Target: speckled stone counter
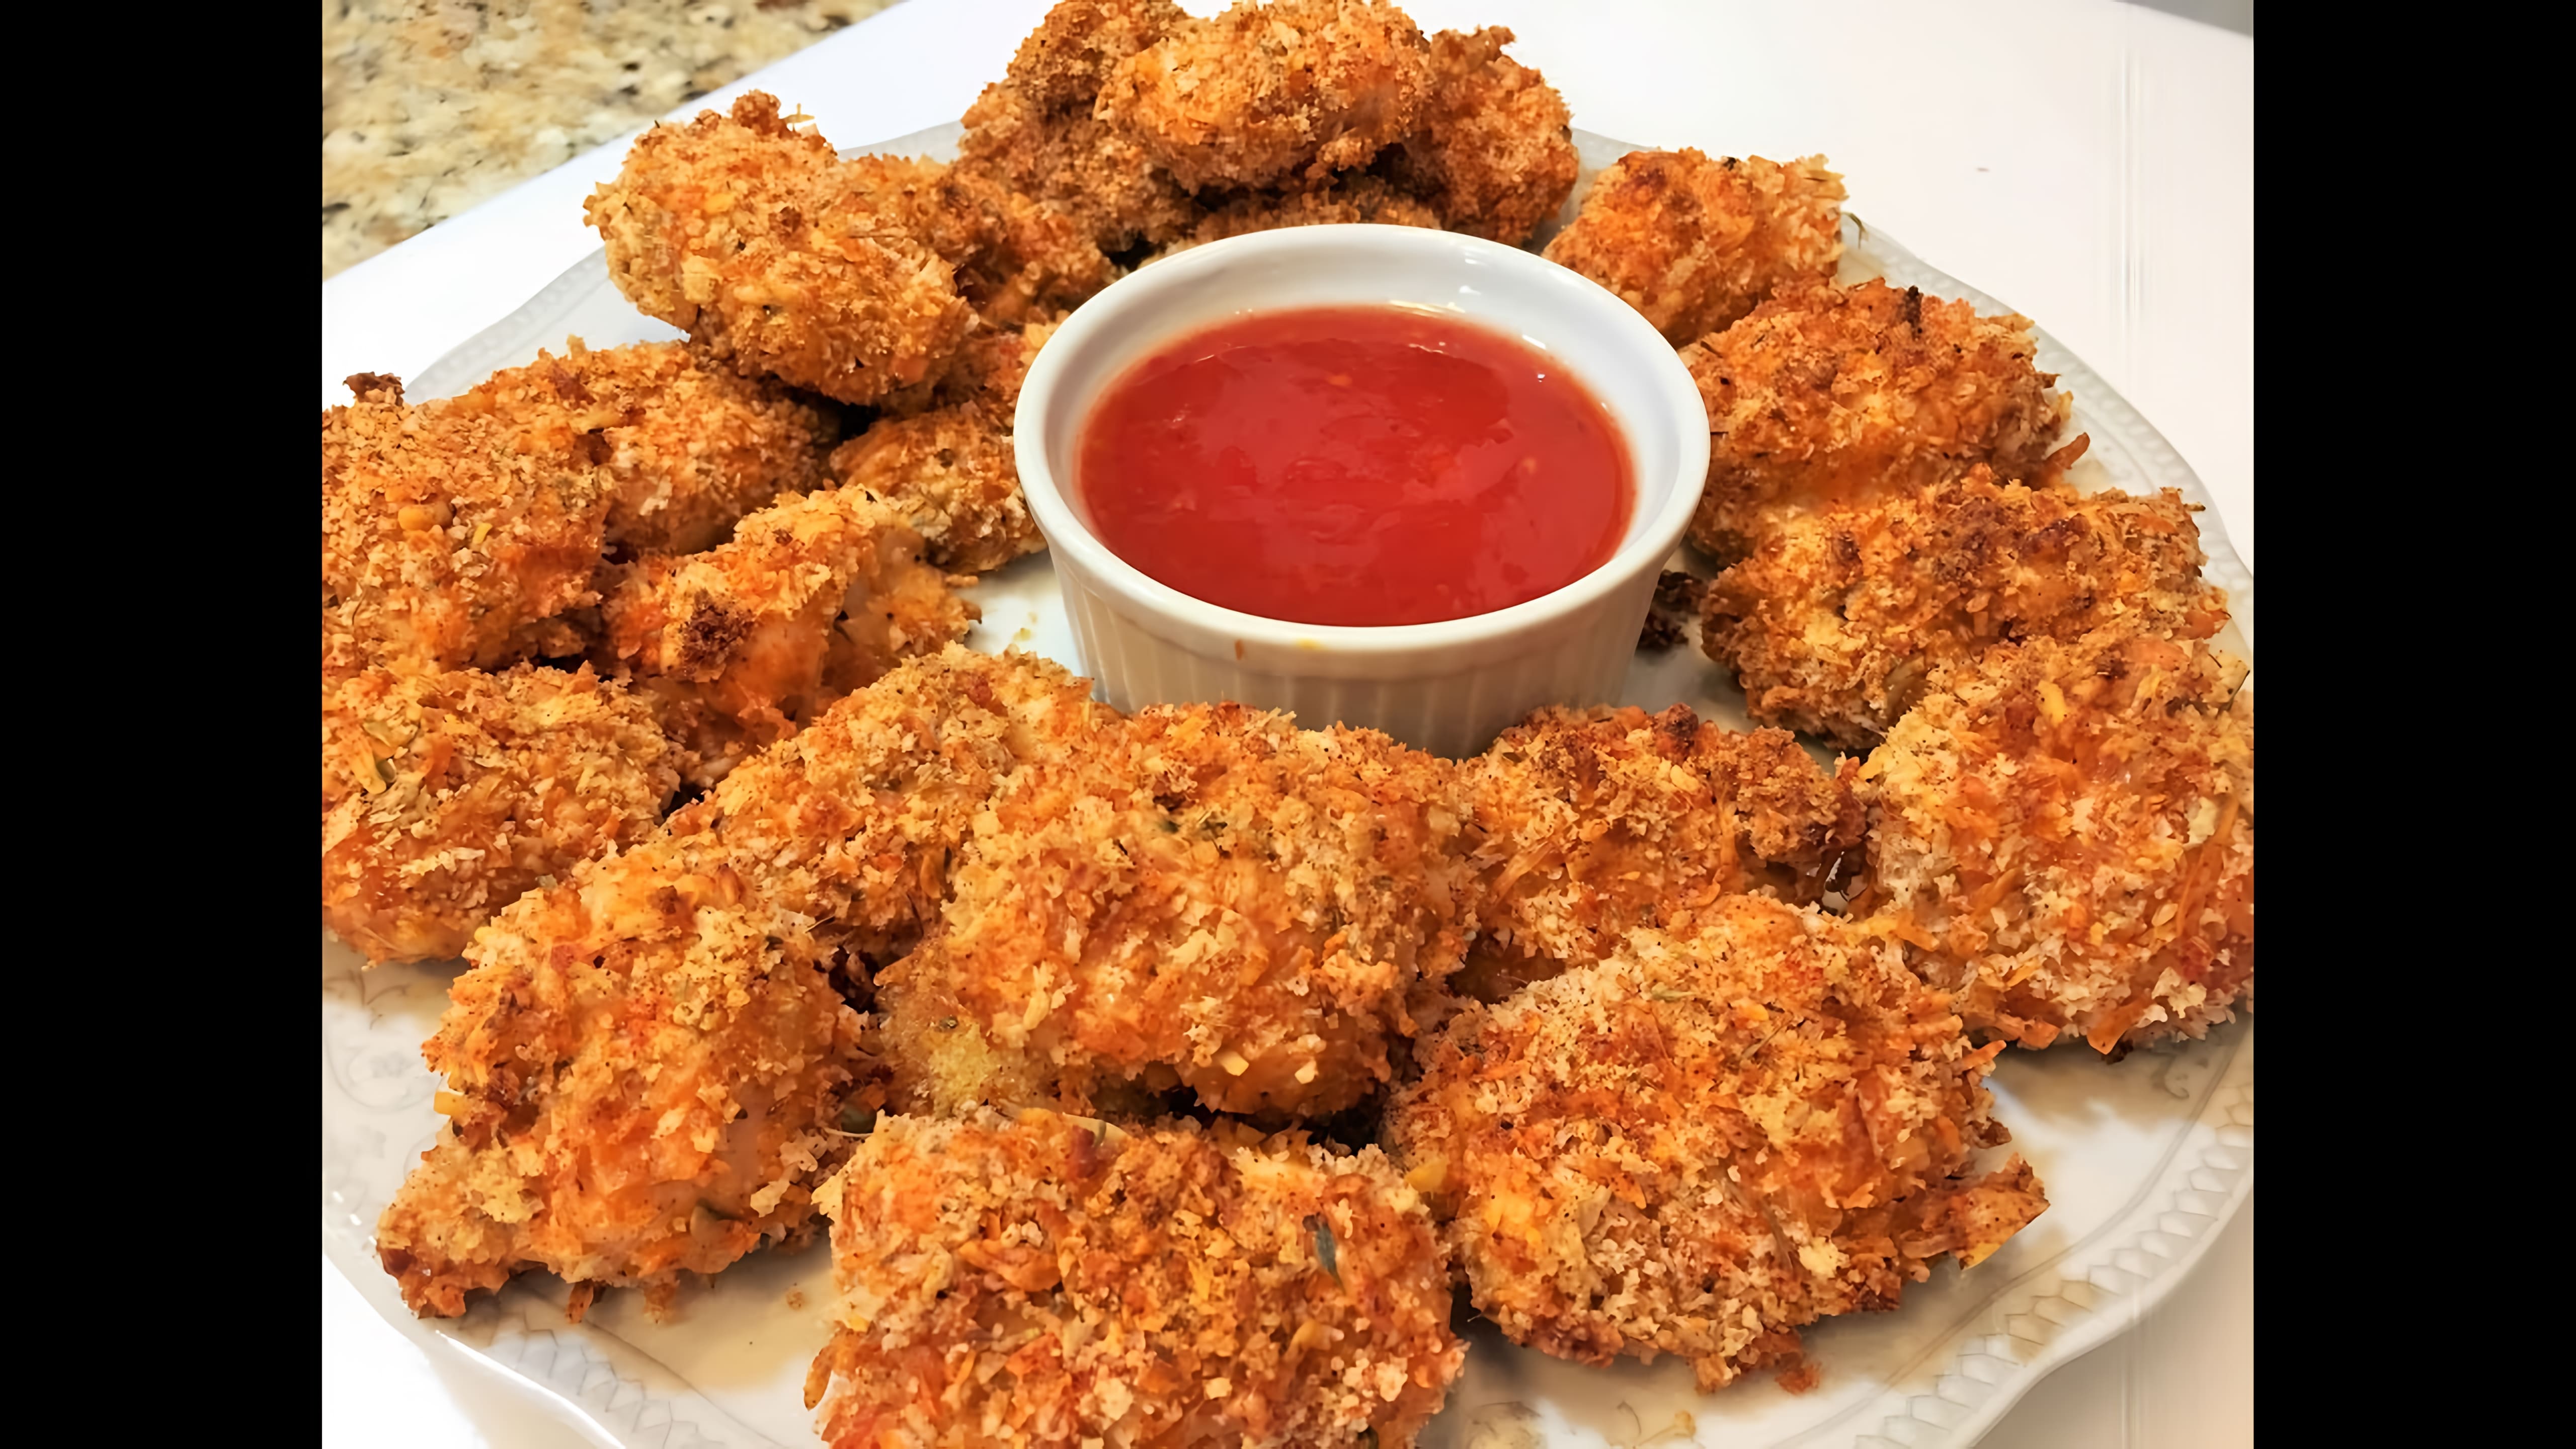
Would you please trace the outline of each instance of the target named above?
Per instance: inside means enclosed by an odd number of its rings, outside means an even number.
[[[322,276],[326,278],[390,245],[885,7],[891,0],[488,0],[325,0],[323,11]]]

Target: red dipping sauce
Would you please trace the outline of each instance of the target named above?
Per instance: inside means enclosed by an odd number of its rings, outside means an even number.
[[[1077,485],[1095,531],[1109,550],[1154,579],[1205,602],[1272,619],[1322,625],[1388,626],[1454,619],[1495,611],[1555,591],[1599,567],[1618,549],[1634,503],[1631,463],[1608,411],[1548,355],[1513,337],[1452,318],[1386,306],[1255,313],[1174,342],[1117,378],[1094,405],[1078,439]]]

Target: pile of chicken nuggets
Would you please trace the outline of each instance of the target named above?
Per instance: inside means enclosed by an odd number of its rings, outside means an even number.
[[[840,1299],[806,1394],[833,1446],[1412,1445],[1462,1366],[1457,1295],[1516,1342],[1587,1363],[1678,1354],[1708,1390],[1760,1369],[1811,1384],[1798,1330],[1828,1314],[1892,1308],[1940,1255],[1980,1262],[2047,1206],[1982,1085],[2000,1053],[2077,1036],[2109,1059],[2252,1007],[2252,714],[2186,502],[2070,488],[2069,400],[2036,365],[2029,322],[1870,282],[1837,286],[1843,185],[1823,163],[1641,151],[1604,170],[1544,254],[1622,296],[1676,346],[1709,407],[1713,461],[1691,540],[1720,570],[1689,598],[1702,648],[1743,685],[1752,733],[1669,711],[1544,709],[1467,761],[1226,703],[1112,711],[1049,660],[964,649],[974,577],[1043,547],[1016,482],[1010,428],[1020,380],[1062,316],[1117,277],[1179,249],[1265,228],[1346,221],[1439,227],[1522,245],[1566,203],[1578,175],[1566,104],[1497,29],[1429,35],[1377,0],[1251,0],[1203,20],[1163,0],[1063,0],[971,109],[955,161],[847,159],[766,94],[647,133],[586,207],[622,293],[687,341],[555,354],[426,404],[371,374],[323,418],[323,919],[371,962],[464,958],[428,1057],[446,1126],[377,1224],[379,1255],[415,1312],[449,1317],[531,1269],[668,1308],[688,1278],[827,1233]],[[1851,752],[1824,767],[1791,730]]]

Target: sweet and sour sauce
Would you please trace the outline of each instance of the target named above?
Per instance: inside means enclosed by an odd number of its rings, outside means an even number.
[[[1204,602],[1272,619],[1322,625],[1400,625],[1470,617],[1534,599],[1578,580],[1613,556],[1628,526],[1635,490],[1626,449],[1607,409],[1546,353],[1520,339],[1443,314],[1389,306],[1298,309],[1239,316],[1167,345],[1114,380],[1094,405],[1077,440],[1077,489],[1100,541],[1143,573]]]

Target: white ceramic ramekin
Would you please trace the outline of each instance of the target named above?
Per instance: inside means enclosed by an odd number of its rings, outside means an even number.
[[[1309,729],[1338,722],[1375,728],[1438,755],[1465,757],[1537,706],[1601,704],[1615,697],[1634,651],[1660,569],[1679,541],[1703,488],[1709,450],[1704,405],[1673,348],[1629,306],[1590,280],[1530,253],[1471,237],[1416,228],[1340,224],[1267,231],[1194,248],[1131,273],[1078,308],[1040,351],[1020,394],[1014,427],[1017,466],[1033,517],[1046,538],[1085,669],[1112,706],[1228,700],[1290,711]],[[1557,591],[1500,611],[1450,621],[1383,627],[1322,626],[1273,620],[1209,604],[1156,581],[1112,554],[1093,533],[1073,478],[1079,431],[1102,387],[1174,337],[1250,312],[1370,303],[1435,309],[1521,338],[1555,357],[1610,410],[1635,468],[1636,502],[1624,541],[1602,567]]]

